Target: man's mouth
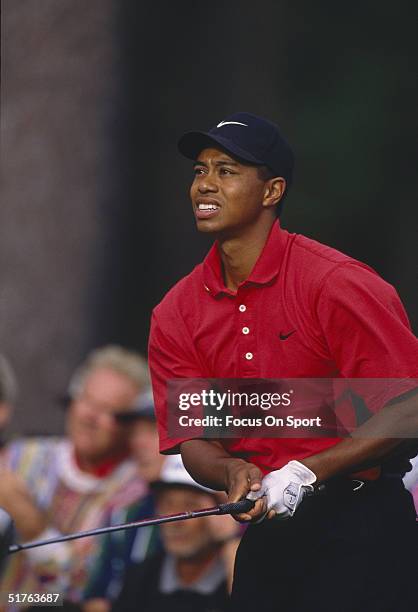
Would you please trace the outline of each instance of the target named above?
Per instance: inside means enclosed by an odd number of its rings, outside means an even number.
[[[196,208],[195,212],[197,219],[206,219],[211,218],[217,214],[221,207],[217,202],[207,201],[203,202],[198,200],[196,203]]]

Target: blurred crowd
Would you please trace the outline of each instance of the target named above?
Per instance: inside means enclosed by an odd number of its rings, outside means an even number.
[[[118,346],[109,346],[93,351],[76,370],[61,401],[65,414],[65,433],[61,436],[21,436],[8,439],[7,430],[16,400],[18,386],[12,368],[6,359],[0,355],[0,507],[7,511],[14,521],[15,541],[21,543],[58,537],[76,532],[141,520],[159,515],[174,514],[215,506],[226,500],[225,494],[207,489],[191,479],[177,455],[165,457],[158,452],[158,433],[146,360],[141,355]],[[64,610],[77,610],[85,612],[131,611],[152,612],[222,612],[227,609],[235,554],[243,528],[229,516],[208,516],[195,519],[117,531],[20,551],[7,557],[0,579],[0,611],[32,609],[30,605],[7,602],[6,594],[38,594],[59,593],[64,601]]]
[[[65,411],[65,434],[57,437],[15,437],[9,440],[7,433],[17,395],[18,386],[12,368],[4,356],[0,356],[0,506],[13,517],[16,542],[24,543],[51,538],[86,530],[138,521],[159,515],[176,514],[217,505],[225,500],[225,494],[207,489],[191,479],[178,455],[163,457],[158,450],[158,434],[147,363],[141,355],[117,346],[109,346],[92,351],[74,373],[61,403]],[[227,610],[235,554],[243,528],[229,516],[208,516],[194,519],[121,530],[21,551],[8,556],[0,578],[1,610],[33,609],[28,605],[7,603],[5,594],[35,594],[59,593],[64,601],[64,609],[86,612],[130,611],[153,612],[222,612]],[[413,494],[418,510],[418,463],[416,457],[403,481]]]

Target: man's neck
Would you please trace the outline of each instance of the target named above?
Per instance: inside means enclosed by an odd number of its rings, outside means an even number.
[[[116,453],[111,456],[89,458],[81,456],[74,450],[74,459],[76,464],[81,471],[98,477],[105,477],[118,465],[124,460],[126,459],[127,455],[126,451],[123,451]]]
[[[175,566],[178,579],[180,583],[186,586],[194,583],[201,578],[201,577],[207,570],[210,565],[213,561],[217,553],[215,550],[210,550],[204,555],[197,558],[189,559],[176,559]]]
[[[243,232],[236,236],[220,237],[218,241],[220,255],[223,266],[223,270],[225,286],[232,291],[236,291],[239,285],[245,281],[251,273],[265,245],[275,219],[271,217],[267,217],[255,226],[249,227]]]

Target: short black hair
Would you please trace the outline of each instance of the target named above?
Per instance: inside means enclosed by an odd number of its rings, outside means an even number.
[[[261,166],[257,166],[259,178],[264,181],[267,181],[278,176],[276,173],[271,170],[268,166],[263,165]],[[288,185],[286,184],[285,190],[280,200],[275,207],[275,212],[277,219],[281,216],[283,209],[283,204],[288,192]]]

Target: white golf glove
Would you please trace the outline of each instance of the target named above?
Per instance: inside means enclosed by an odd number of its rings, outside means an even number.
[[[273,471],[264,477],[262,481],[260,490],[255,492],[251,492],[247,495],[247,499],[256,500],[266,495],[267,500],[267,512],[258,522],[262,521],[271,509],[276,512],[276,518],[283,519],[291,518],[307,493],[313,492],[313,488],[312,484],[316,482],[316,475],[308,468],[298,461],[292,460],[281,469]]]

